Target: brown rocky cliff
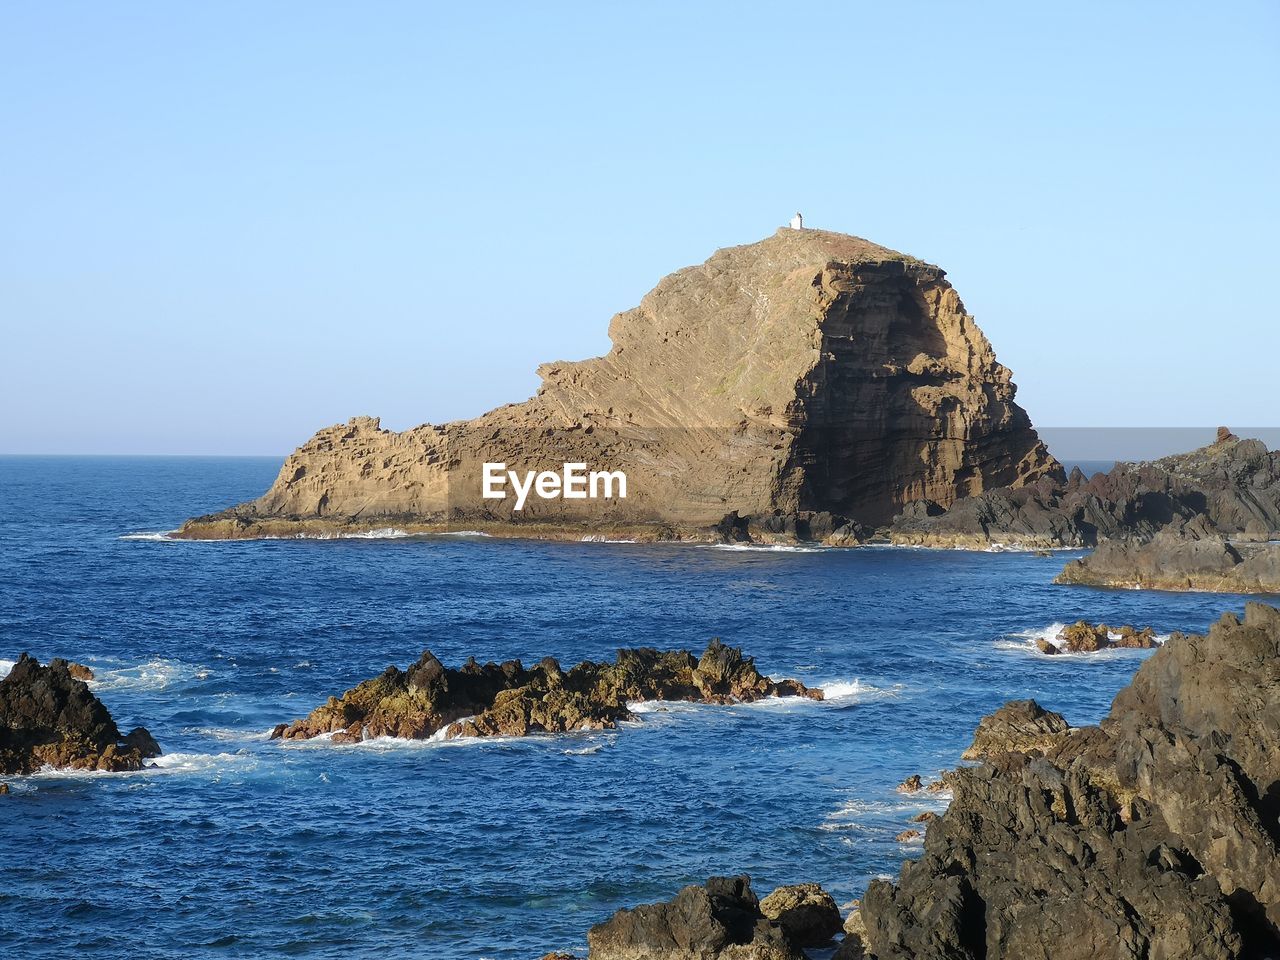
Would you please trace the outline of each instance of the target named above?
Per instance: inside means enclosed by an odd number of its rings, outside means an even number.
[[[610,353],[591,360],[543,364],[538,395],[469,420],[393,433],[366,417],[323,430],[288,458],[271,491],[249,504],[185,525],[185,536],[231,536],[347,525],[504,521],[613,524],[667,524],[679,529],[711,525],[726,515],[828,510],[870,524],[883,523],[910,501],[924,498],[944,505],[984,490],[1062,474],[1015,401],[1011,379],[940,269],[860,239],[822,230],[784,230],[758,243],[719,251],[704,264],[668,275],[635,308],[612,318]],[[628,473],[626,500],[576,502],[531,498],[522,513],[512,514],[513,500],[481,500],[480,464],[505,461],[511,469],[553,469],[571,461]]]

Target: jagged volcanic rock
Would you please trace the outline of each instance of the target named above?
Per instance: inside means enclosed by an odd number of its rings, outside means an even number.
[[[1280,609],[1249,603],[1243,622],[1227,614],[1204,636],[1176,635],[1141,667],[1100,726],[1069,730],[1056,715],[1015,703],[983,721],[979,738],[1002,729],[1016,733],[970,749],[988,762],[958,772],[951,808],[928,825],[922,859],[904,866],[898,884],[873,881],[863,899],[860,915],[868,954],[879,959],[1100,960],[1141,957],[1198,960],[1276,956],[1280,946]],[[1033,743],[1021,742],[1028,718],[1034,722]]]
[[[926,501],[910,505],[889,526],[893,542],[916,545],[985,547],[995,543],[1031,548],[1092,546],[1107,540],[1132,539],[1143,543],[1165,529],[1187,536],[1242,536],[1260,540],[1280,529],[1280,452],[1271,452],[1258,440],[1241,440],[1223,428],[1213,444],[1191,452],[1150,462],[1117,464],[1110,472],[1086,478],[1077,468],[1064,484],[1048,477],[1019,488],[997,489],[957,501],[948,511]]]
[[[796,680],[773,681],[759,673],[752,659],[714,639],[699,659],[686,651],[660,651],[649,648],[619,649],[615,664],[584,661],[565,672],[552,657],[527,670],[518,660],[480,665],[472,658],[460,669],[447,668],[429,651],[404,672],[394,666],[314,710],[307,718],[274,729],[273,738],[304,739],[331,733],[335,742],[354,742],[380,736],[425,739],[444,729],[446,736],[524,736],[532,733],[611,728],[631,715],[626,703],[649,700],[689,701],[721,704],[747,702],[775,696],[800,696],[822,700],[821,690],[810,690]]]
[[[1056,583],[1161,590],[1202,590],[1220,592],[1280,594],[1280,543],[1232,542],[1223,537],[1205,537],[1167,528],[1148,541],[1118,540],[1103,543],[1089,556],[1069,562],[1056,579]]]
[[[668,275],[634,309],[613,317],[609,330],[613,348],[603,358],[543,364],[538,395],[471,420],[392,433],[368,416],[324,429],[288,458],[272,488],[258,500],[186,523],[179,535],[210,538],[329,533],[391,525],[428,530],[455,523],[528,535],[581,535],[582,524],[642,538],[705,534],[724,518],[777,518],[782,527],[835,517],[836,542],[857,542],[857,524],[883,524],[913,500],[944,504],[991,489],[1064,476],[1017,405],[1012,380],[939,268],[857,238],[818,230],[783,230],[758,243],[721,250],[703,264]],[[481,465],[488,461],[521,470],[559,469],[565,461],[627,473],[626,499],[574,500],[533,498],[516,513],[513,499],[481,499]]]
[[[30,774],[44,767],[113,771],[139,770],[147,759],[160,755],[160,747],[144,728],[137,728],[124,738],[104,705],[91,693],[85,682],[73,676],[67,661],[55,658],[45,667],[24,653],[6,677],[0,680],[0,774]]]
[[[782,925],[764,916],[747,876],[710,878],[704,886],[685,886],[672,901],[619,910],[613,917],[588,931],[589,960],[803,960],[803,952],[790,940]]]

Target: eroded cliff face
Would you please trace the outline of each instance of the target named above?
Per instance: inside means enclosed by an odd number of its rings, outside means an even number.
[[[857,238],[823,231],[782,231],[758,243],[719,251],[704,264],[668,275],[635,309],[616,315],[609,326],[613,348],[602,358],[540,366],[543,385],[535,397],[468,420],[396,433],[382,430],[377,419],[359,418],[321,431],[289,457],[272,489],[256,501],[186,524],[183,535],[217,537],[315,531],[344,527],[465,524],[635,526],[679,536],[726,517],[827,511],[871,525],[885,522],[909,502],[925,499],[944,505],[994,487],[1014,486],[1061,473],[1014,399],[1015,386],[940,269]],[[627,474],[627,496],[573,501],[533,496],[516,512],[514,499],[482,498],[482,464],[497,461],[514,470],[557,470],[567,461]]]

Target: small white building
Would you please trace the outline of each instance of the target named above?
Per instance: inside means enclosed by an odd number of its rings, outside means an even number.
[[[791,229],[798,230],[803,230],[803,217],[798,211],[790,221],[789,225]]]

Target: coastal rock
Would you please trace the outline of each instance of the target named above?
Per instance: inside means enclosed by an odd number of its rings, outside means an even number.
[[[377,676],[328,701],[305,718],[273,729],[271,738],[304,739],[330,734],[334,742],[349,743],[382,736],[423,740],[443,730],[446,738],[465,736],[509,736],[614,728],[620,720],[632,718],[628,702],[659,700],[728,704],[791,696],[822,700],[822,693],[793,680],[774,681],[760,674],[751,658],[713,638],[699,659],[686,651],[659,651],[651,648],[619,649],[615,663],[584,661],[565,672],[553,658],[546,658],[528,670],[518,660],[480,665],[472,657],[461,669],[446,668],[429,650],[405,672],[393,666]]]
[[[1010,702],[981,720],[971,744],[961,756],[966,760],[974,760],[1006,753],[1043,753],[1057,744],[1070,727],[1060,714],[1045,710],[1032,699]]]
[[[839,909],[833,897],[815,882],[778,887],[760,902],[760,911],[763,916],[781,926],[788,939],[796,946],[821,946],[830,942],[841,932],[843,924]]]
[[[1228,613],[1203,636],[1176,635],[1141,666],[1099,727],[1062,730],[1054,720],[1028,749],[980,751],[985,763],[957,771],[954,802],[928,827],[922,859],[904,866],[897,884],[873,880],[861,902],[867,952],[879,960],[997,960],[1129,960],[1136,957],[1212,960],[1273,956],[1280,950],[1280,848],[1276,829],[1280,775],[1280,610],[1249,603],[1243,622]],[[1010,715],[1045,720],[1026,701],[984,721],[988,731],[1010,727]]]
[[[764,916],[747,876],[710,878],[704,886],[685,886],[672,901],[619,910],[608,920],[591,928],[588,934],[589,960],[802,960],[804,954],[788,938],[781,925]]]
[[[89,667],[75,662],[68,662],[67,667],[68,671],[73,678],[87,682],[95,679],[95,674]]]
[[[1165,529],[1147,542],[1127,540],[1104,542],[1089,556],[1069,562],[1056,579],[1055,583],[1127,588],[1166,590],[1199,590],[1219,592],[1280,594],[1280,543],[1233,542],[1217,537],[1190,537],[1176,529]]]
[[[160,747],[144,728],[137,728],[124,738],[106,708],[90,691],[84,681],[73,676],[67,661],[54,658],[46,667],[24,653],[0,683],[0,774],[31,774],[44,767],[113,771],[140,770],[147,759],[160,755]]]
[[[700,266],[683,269],[663,279],[634,309],[615,316],[608,327],[613,348],[603,357],[540,366],[541,387],[533,398],[463,421],[391,433],[376,418],[360,417],[322,430],[287,459],[272,488],[255,501],[190,521],[176,535],[191,538],[328,535],[392,526],[411,531],[463,527],[497,534],[580,538],[585,527],[632,539],[717,536],[725,516],[748,518],[740,528],[748,536],[860,542],[863,528],[882,524],[916,500],[944,506],[997,487],[1017,487],[1040,478],[1066,479],[1014,399],[1015,385],[939,268],[860,239],[819,230],[784,230],[757,243],[721,250]],[[514,498],[484,499],[481,465],[500,462],[513,470],[555,470],[573,462],[627,474],[627,497],[567,500],[532,497],[517,511]]]
[[[1111,471],[1086,478],[1077,468],[1065,481],[1051,476],[1017,487],[993,489],[957,501],[942,514],[908,505],[890,524],[887,534],[892,543],[985,549],[997,544],[1023,548],[1088,547],[1120,539],[1146,542],[1164,529],[1175,531],[1188,539],[1200,536],[1267,538],[1269,531],[1280,531],[1280,452],[1270,452],[1259,440],[1243,440],[1220,430],[1218,439],[1207,447],[1154,461],[1116,464]]]

